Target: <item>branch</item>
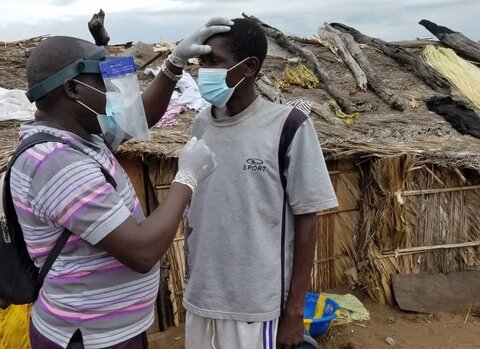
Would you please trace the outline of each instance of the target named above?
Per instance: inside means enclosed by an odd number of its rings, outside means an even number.
[[[403,112],[406,109],[407,105],[406,101],[391,90],[386,85],[377,75],[372,68],[366,56],[350,34],[338,30],[334,28],[327,23],[325,23],[325,29],[336,34],[341,38],[345,45],[360,67],[365,73],[370,87],[378,96],[393,108]]]
[[[299,55],[305,59],[314,69],[320,80],[325,86],[327,90],[330,94],[342,108],[342,109],[348,113],[352,113],[356,111],[356,107],[348,100],[347,96],[336,87],[334,86],[327,73],[324,71],[314,53],[295,43],[279,30],[270,26],[254,16],[249,16],[242,12],[243,17],[254,22],[264,29],[266,35],[275,40],[278,44],[291,52]]]
[[[368,45],[378,49],[388,56],[392,58],[399,63],[406,66],[411,71],[418,76],[429,86],[438,92],[445,94],[449,92],[450,88],[449,82],[438,74],[418,57],[413,55],[398,45],[388,43],[380,39],[368,36],[353,28],[343,24],[337,23],[332,23],[331,26],[343,32],[351,35],[358,43]]]
[[[91,19],[88,23],[88,27],[90,32],[94,39],[97,46],[103,46],[108,44],[110,38],[104,26],[105,13],[101,8],[98,13],[93,15]]]
[[[367,87],[367,78],[364,71],[360,67],[348,50],[341,38],[335,33],[329,31],[325,28],[319,30],[319,35],[322,40],[327,41],[334,45],[337,50],[340,56],[349,68],[354,76],[357,82],[357,84],[362,91],[365,91]]]

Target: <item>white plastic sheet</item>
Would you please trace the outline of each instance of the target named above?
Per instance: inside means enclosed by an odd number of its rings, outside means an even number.
[[[177,82],[176,89],[173,93],[170,101],[170,105],[176,106],[180,105],[184,105],[191,109],[198,111],[200,111],[207,107],[210,104],[204,100],[201,96],[199,90],[198,85],[190,74],[184,71],[182,78]],[[146,74],[151,74],[157,76],[161,68],[157,67],[158,68],[148,68],[143,72]]]
[[[24,90],[12,90],[0,88],[0,121],[11,120],[17,120],[26,121],[33,120],[36,109],[35,104],[31,103],[27,98]]]

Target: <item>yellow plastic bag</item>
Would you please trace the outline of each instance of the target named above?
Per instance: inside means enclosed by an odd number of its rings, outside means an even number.
[[[5,309],[0,309],[0,349],[30,349],[29,334],[30,312],[31,305],[11,305]]]

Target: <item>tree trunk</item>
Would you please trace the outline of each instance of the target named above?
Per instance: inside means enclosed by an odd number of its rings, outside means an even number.
[[[436,91],[444,94],[449,93],[450,87],[449,82],[438,74],[418,57],[413,55],[398,45],[389,43],[377,38],[374,38],[363,34],[359,31],[346,25],[338,23],[332,23],[331,26],[345,33],[349,34],[359,43],[375,47],[401,64],[407,67],[411,71],[422,79],[425,83]]]
[[[329,31],[336,33],[341,38],[345,45],[360,67],[365,73],[367,77],[368,84],[373,91],[383,100],[393,108],[400,111],[404,111],[407,106],[407,102],[401,97],[396,94],[391,90],[386,85],[377,75],[373,70],[366,56],[350,34],[338,30],[326,23],[325,28]]]
[[[362,91],[365,91],[367,87],[367,78],[364,71],[361,69],[346,47],[341,38],[335,33],[331,32],[326,29],[320,29],[319,34],[320,38],[333,44],[338,51],[338,53],[345,63],[349,68],[354,76],[357,82],[357,84]]]
[[[446,27],[440,26],[432,22],[425,19],[423,19],[418,23],[423,26],[433,34],[441,41],[446,45],[458,52],[462,56],[468,59],[480,62],[480,44],[470,39],[463,34],[459,32],[455,32],[450,29]]]

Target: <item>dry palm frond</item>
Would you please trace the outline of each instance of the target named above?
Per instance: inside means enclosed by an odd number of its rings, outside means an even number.
[[[480,109],[480,68],[468,62],[456,54],[454,50],[441,47],[437,48],[432,45],[427,45],[422,53],[422,57],[425,61],[429,65],[446,78],[462,92],[472,103],[477,109]]]

